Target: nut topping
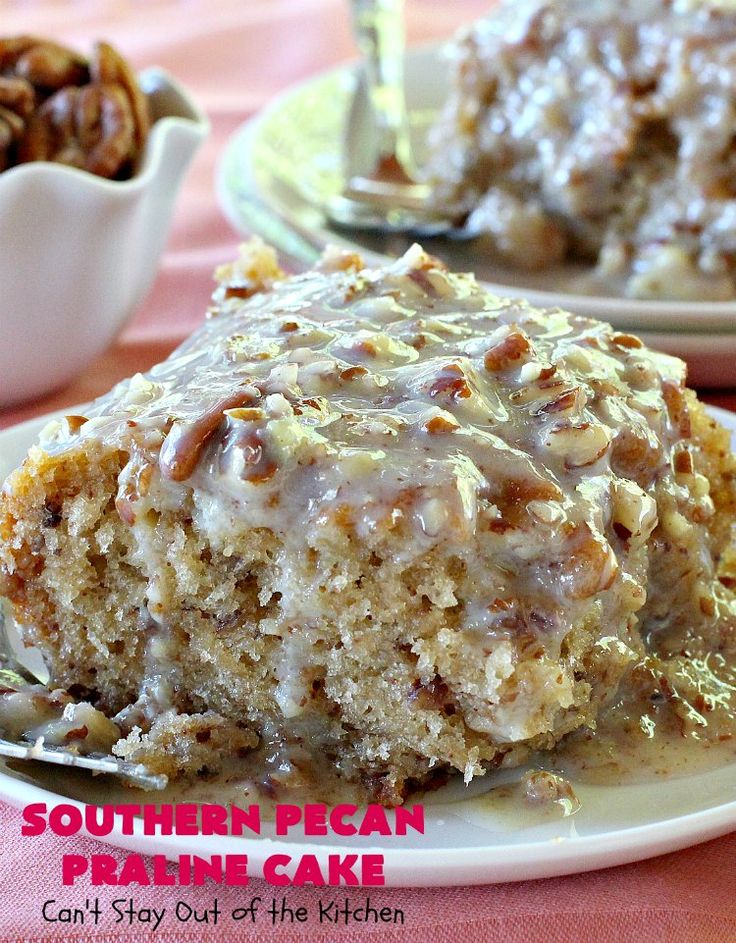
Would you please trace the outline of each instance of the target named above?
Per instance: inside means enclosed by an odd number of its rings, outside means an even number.
[[[624,426],[616,433],[611,450],[611,468],[617,475],[635,481],[642,487],[647,487],[655,477],[662,463],[662,447],[647,430],[633,426]]]
[[[88,421],[86,417],[79,415],[66,415],[64,420],[68,434],[73,435],[77,433],[81,428]]]
[[[611,443],[611,435],[609,430],[603,425],[586,422],[560,424],[552,428],[544,443],[551,451],[564,459],[566,469],[575,469],[591,466],[603,456],[609,448]]]
[[[559,564],[562,582],[569,597],[573,599],[583,599],[591,597],[611,587],[615,579],[619,569],[615,554],[609,544],[600,537],[594,534],[587,523],[575,526],[569,537],[567,556]]]
[[[694,471],[693,457],[689,448],[685,447],[679,449],[674,453],[673,460],[674,471],[679,475],[692,475]]]
[[[662,392],[670,420],[679,435],[685,438],[691,436],[689,411],[685,399],[683,388],[669,380],[665,380],[662,385]]]
[[[207,443],[223,421],[226,410],[244,406],[254,401],[254,391],[238,391],[218,403],[196,420],[192,421],[175,420],[161,448],[159,463],[163,477],[180,483],[191,476]]]
[[[456,431],[460,425],[453,420],[441,415],[435,415],[424,423],[424,428],[430,435],[441,435]]]
[[[697,444],[681,441],[688,405],[676,378],[676,364],[628,339],[600,328],[601,343],[586,344],[598,329],[590,321],[561,313],[540,313],[511,301],[497,303],[464,276],[442,275],[452,296],[423,299],[414,280],[407,295],[400,292],[412,259],[400,260],[388,269],[312,274],[284,282],[275,257],[257,242],[232,266],[221,267],[215,314],[203,325],[203,343],[185,347],[148,376],[124,383],[115,394],[125,419],[118,427],[96,406],[81,431],[85,444],[96,436],[124,440],[120,450],[131,455],[134,442],[152,464],[157,498],[162,491],[180,503],[188,479],[208,497],[195,511],[209,527],[224,502],[228,510],[240,504],[263,527],[290,534],[297,520],[319,541],[320,520],[377,546],[400,531],[417,538],[412,549],[443,545],[457,555],[458,572],[476,567],[474,540],[502,559],[487,598],[519,599],[505,629],[531,631],[544,657],[543,639],[561,631],[566,600],[587,601],[615,586],[610,606],[643,605],[646,591],[643,545],[663,516],[657,535],[690,534],[713,513],[706,479],[695,473]],[[118,513],[127,524],[148,523],[141,487],[131,472],[117,499]],[[363,285],[355,316],[342,304],[347,284],[358,278]],[[625,382],[625,370],[636,361],[647,366],[635,390]],[[232,282],[255,286],[250,298],[223,297]],[[61,426],[48,448],[63,448],[74,442]],[[492,615],[489,610],[472,618],[482,627]],[[421,332],[427,344],[410,346]],[[530,584],[540,596],[529,603]]]
[[[253,484],[261,484],[270,480],[275,474],[278,468],[277,464],[268,454],[263,439],[261,430],[255,430],[237,444],[242,451],[244,465],[242,477]]]
[[[621,348],[628,349],[639,349],[644,346],[642,341],[636,336],[628,334],[614,334],[611,338],[611,343]]]
[[[443,375],[433,383],[429,389],[429,396],[433,399],[441,396],[453,399],[463,399],[471,397],[472,390],[467,381],[465,373],[457,363],[444,366]]]
[[[505,338],[489,349],[484,358],[484,364],[487,370],[494,372],[498,372],[506,370],[513,366],[519,366],[532,356],[532,348],[528,336],[519,330],[513,330]]]
[[[266,413],[264,409],[260,407],[234,407],[236,408],[225,409],[224,413],[227,417],[237,421],[249,422],[260,421],[266,419]]]
[[[369,371],[365,367],[359,366],[352,366],[354,367],[347,368],[341,371],[339,375],[340,380],[348,382],[367,376]]]
[[[622,480],[617,482],[614,491],[612,522],[614,529],[618,536],[625,540],[629,540],[633,537],[647,540],[657,523],[657,505],[653,498],[647,494],[634,482]]]
[[[573,387],[562,391],[538,410],[536,414],[547,413],[553,413],[570,412],[581,407],[584,401],[584,395],[580,387]]]

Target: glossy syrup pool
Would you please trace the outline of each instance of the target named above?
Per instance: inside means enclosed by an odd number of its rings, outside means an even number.
[[[701,657],[679,656],[667,659],[647,658],[636,667],[616,698],[600,717],[596,731],[580,730],[568,737],[550,757],[553,768],[578,781],[599,784],[622,784],[685,775],[726,765],[736,760],[736,656],[711,653]]]

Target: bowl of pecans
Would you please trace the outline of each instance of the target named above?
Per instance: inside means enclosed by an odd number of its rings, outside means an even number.
[[[109,43],[98,42],[89,58],[48,40],[23,35],[0,40],[0,286],[0,408],[60,388],[109,345],[150,288],[169,229],[174,201],[185,172],[208,129],[207,119],[185,91],[165,72],[154,67],[137,74]]]

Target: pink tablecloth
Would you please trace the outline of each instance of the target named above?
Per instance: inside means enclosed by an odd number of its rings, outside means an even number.
[[[247,889],[99,889],[83,883],[71,890],[60,885],[60,857],[65,851],[89,854],[104,848],[88,840],[51,838],[21,839],[19,813],[0,805],[0,940],[202,940],[257,939],[350,941],[369,937],[418,943],[441,941],[541,941],[552,943],[594,939],[600,943],[677,941],[699,943],[736,940],[736,896],[733,892],[736,837],[728,837],[686,851],[618,869],[540,882],[479,888],[371,891],[372,902],[403,908],[406,922],[402,928],[369,930],[321,926],[312,920],[298,931],[285,924],[272,929],[264,922],[253,928],[225,921],[218,926],[165,923],[154,934],[148,925],[115,924],[108,918],[96,928],[42,922],[41,902],[55,897],[61,906],[83,906],[86,898],[98,897],[104,907],[114,898],[134,897],[137,906],[173,907],[177,900],[205,907],[216,897],[226,912],[255,894],[281,897],[281,891],[258,884]],[[113,38],[140,67],[157,62],[175,73],[198,95],[213,121],[213,136],[199,156],[182,193],[169,246],[155,287],[119,343],[70,387],[49,399],[0,415],[0,427],[48,410],[88,399],[131,371],[145,368],[160,358],[200,320],[209,293],[211,268],[232,254],[238,240],[218,212],[212,186],[214,164],[225,140],[241,121],[289,84],[353,55],[345,0],[43,0],[0,0],[1,33],[38,32],[85,46],[96,36]],[[460,21],[472,19],[488,5],[486,0],[408,0],[410,35],[415,41],[448,34]],[[287,892],[289,905],[312,904],[326,893],[304,889]],[[720,403],[731,406],[734,397],[722,394]]]

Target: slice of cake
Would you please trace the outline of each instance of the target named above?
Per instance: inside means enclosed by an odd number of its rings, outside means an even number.
[[[724,300],[736,297],[736,5],[722,0],[504,0],[486,17],[464,31],[453,47],[451,91],[436,130],[430,169],[440,210],[468,219],[469,228],[486,234],[493,254],[518,267],[544,269],[569,259],[596,264],[595,275],[574,287],[639,297]]]
[[[468,780],[495,766],[516,763],[582,725],[593,726],[601,705],[646,647],[679,652],[696,638],[718,647],[732,630],[729,547],[735,492],[728,438],[684,387],[685,365],[602,323],[494,297],[467,275],[452,274],[417,246],[385,268],[365,270],[357,256],[329,254],[314,271],[286,279],[269,249],[256,242],[218,273],[219,285],[204,325],[165,362],[120,384],[79,414],[50,424],[0,494],[0,589],[11,601],[27,642],[43,652],[55,686],[70,690],[113,717],[124,734],[116,752],[169,775],[200,773],[258,758],[268,782],[325,766],[387,805],[401,802],[409,790],[460,770]]]

